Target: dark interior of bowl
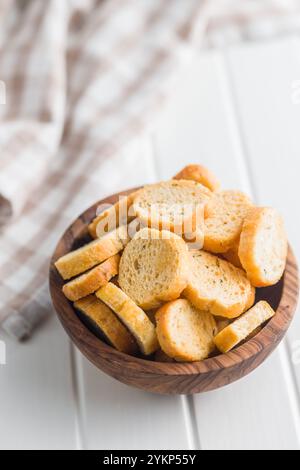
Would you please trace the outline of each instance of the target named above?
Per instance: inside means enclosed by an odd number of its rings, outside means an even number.
[[[258,289],[256,289],[256,302],[258,302],[264,300],[268,302],[275,311],[278,309],[282,295],[283,289],[283,281],[284,277],[275,285],[270,287]]]
[[[264,288],[256,289],[256,303],[262,300],[267,301],[272,307],[275,311],[278,309],[282,295],[283,289],[283,278],[275,285],[270,287]],[[98,338],[108,344],[106,337],[102,333],[100,329],[91,321],[89,320],[79,312],[74,309],[74,314],[76,314],[82,323]],[[72,251],[79,248],[92,241],[90,235],[85,231],[82,236],[77,238],[73,243],[71,249]],[[141,355],[144,359],[153,360],[153,356],[148,357],[146,358]],[[269,322],[268,322],[263,326],[265,327]],[[214,358],[218,355],[213,355]],[[239,347],[240,345],[236,346]]]

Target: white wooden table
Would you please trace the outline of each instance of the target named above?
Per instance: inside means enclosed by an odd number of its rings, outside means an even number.
[[[0,366],[0,449],[7,449],[190,449],[300,449],[300,311],[296,319],[285,342],[263,366],[247,378],[222,390],[192,397],[163,397],[147,394],[118,383],[96,369],[74,349],[54,315],[26,344],[17,344],[7,338],[7,366]],[[220,177],[227,188],[240,188],[251,194],[258,204],[277,206],[285,217],[291,242],[298,256],[300,255],[299,221],[300,179],[300,39],[286,38],[269,42],[236,46],[227,50],[204,53],[184,69],[176,81],[174,96],[163,113],[156,131],[145,142],[137,142],[127,157],[127,171],[105,191],[112,192],[148,182],[169,178],[187,163],[200,162],[208,166]]]

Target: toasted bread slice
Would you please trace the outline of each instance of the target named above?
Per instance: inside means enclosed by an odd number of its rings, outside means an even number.
[[[91,237],[95,239],[100,238],[109,232],[119,227],[120,226],[129,224],[134,218],[133,211],[131,211],[132,206],[134,199],[138,193],[138,191],[136,191],[127,196],[121,196],[118,202],[102,212],[95,218],[88,228]]]
[[[137,345],[133,337],[112,311],[111,309],[93,295],[91,295],[74,303],[74,307],[82,314],[87,321],[99,334],[104,336],[113,347],[122,352],[133,355],[137,353],[138,351]]]
[[[218,349],[223,353],[227,353],[244,340],[255,330],[275,315],[275,312],[266,301],[261,301],[250,310],[222,331],[215,337],[214,341]]]
[[[183,294],[193,305],[201,310],[208,311],[214,315],[232,319],[237,317],[245,311],[254,300],[254,290],[246,276],[245,272],[237,268],[226,261],[221,259],[214,255],[201,251],[193,251],[191,254],[191,265],[188,285]]]
[[[180,172],[173,179],[180,180],[192,180],[197,182],[208,188],[210,191],[214,192],[220,190],[221,185],[219,181],[213,173],[205,167],[201,165],[196,164],[194,165],[188,165]]]
[[[133,206],[135,214],[143,223],[152,228],[167,230],[175,233],[181,236],[193,234],[202,229],[204,222],[204,205],[210,198],[212,194],[206,187],[194,181],[177,181],[173,180],[148,186],[141,190],[138,196],[135,198]]]
[[[226,253],[237,243],[241,233],[244,220],[249,211],[252,206],[250,199],[243,193],[239,191],[220,191],[222,192],[215,193],[205,206],[205,227],[204,250],[214,253]]]
[[[216,323],[213,317],[210,313],[201,311],[197,309],[184,299],[180,299],[164,305],[156,314],[157,324],[157,335],[162,350],[170,357],[181,362],[188,362],[199,361],[207,358],[214,349],[214,344],[213,340],[216,330]]]
[[[241,269],[243,269],[239,256],[239,245],[240,239],[237,241],[236,241],[230,250],[223,254],[223,257],[232,264],[237,267]]]
[[[63,286],[63,292],[66,297],[71,301],[76,301],[89,295],[94,293],[101,287],[108,283],[113,277],[117,275],[119,270],[120,256],[117,254],[107,260],[103,263],[77,278],[76,278]]]
[[[135,304],[133,300],[128,297],[124,292],[112,283],[109,283],[97,291],[96,296],[112,309],[125,326],[126,326],[136,340],[142,353],[146,355],[149,355],[155,352],[159,347],[155,330],[155,327],[150,320],[144,311]]]
[[[159,307],[165,302],[178,298],[187,285],[187,269],[189,258],[187,244],[179,237],[171,232],[161,231],[146,228],[137,233],[133,239],[127,246],[122,256],[119,271],[119,283],[121,288],[137,305],[146,310],[151,310]]]
[[[269,208],[253,208],[245,219],[241,236],[239,251],[239,256],[243,266],[252,284],[256,287],[264,287],[276,284],[281,278],[285,269],[288,250],[288,243],[283,221],[281,217],[275,209]]]
[[[129,241],[128,231],[127,226],[122,226],[106,235],[100,239],[98,239],[78,249],[69,253],[58,260],[55,265],[60,274],[64,280],[70,279],[89,270],[90,269],[122,251]]]

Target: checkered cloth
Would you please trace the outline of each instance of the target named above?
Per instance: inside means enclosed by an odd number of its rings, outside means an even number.
[[[272,33],[296,26],[296,14],[282,17],[279,12],[298,12],[299,1],[235,0],[84,0],[46,0],[1,0],[0,9],[0,268],[0,323],[7,332],[20,339],[28,336],[36,325],[52,310],[47,286],[49,259],[61,234],[75,217],[96,200],[124,185],[122,175],[128,165],[131,146],[154,120],[155,114],[163,102],[171,76],[193,48],[198,47],[206,31],[206,46],[212,46],[239,38],[261,36],[263,31],[270,33],[270,26],[265,27],[272,18]]]

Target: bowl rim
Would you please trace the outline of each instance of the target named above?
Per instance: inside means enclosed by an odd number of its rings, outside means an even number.
[[[287,264],[283,277],[281,298],[275,315],[256,336],[228,353],[219,355],[199,362],[172,363],[158,362],[129,355],[119,351],[97,337],[79,318],[72,304],[64,295],[57,281],[60,277],[54,265],[56,259],[69,252],[63,246],[68,239],[73,241],[80,238],[79,233],[83,237],[88,225],[94,218],[98,207],[103,204],[114,204],[120,196],[125,196],[141,188],[135,188],[114,194],[99,201],[83,212],[68,228],[59,240],[51,259],[49,277],[51,298],[57,315],[68,335],[81,350],[80,345],[84,337],[86,347],[91,349],[97,357],[112,355],[120,363],[125,361],[130,369],[139,370],[144,373],[151,368],[151,374],[178,376],[182,375],[195,375],[228,370],[246,361],[252,360],[265,349],[270,348],[278,343],[278,339],[282,339],[292,322],[296,309],[299,293],[299,279],[297,262],[290,245],[288,252]],[[70,320],[74,325],[72,331],[69,326]],[[62,278],[60,284],[64,284]],[[86,354],[90,360],[90,356]]]

